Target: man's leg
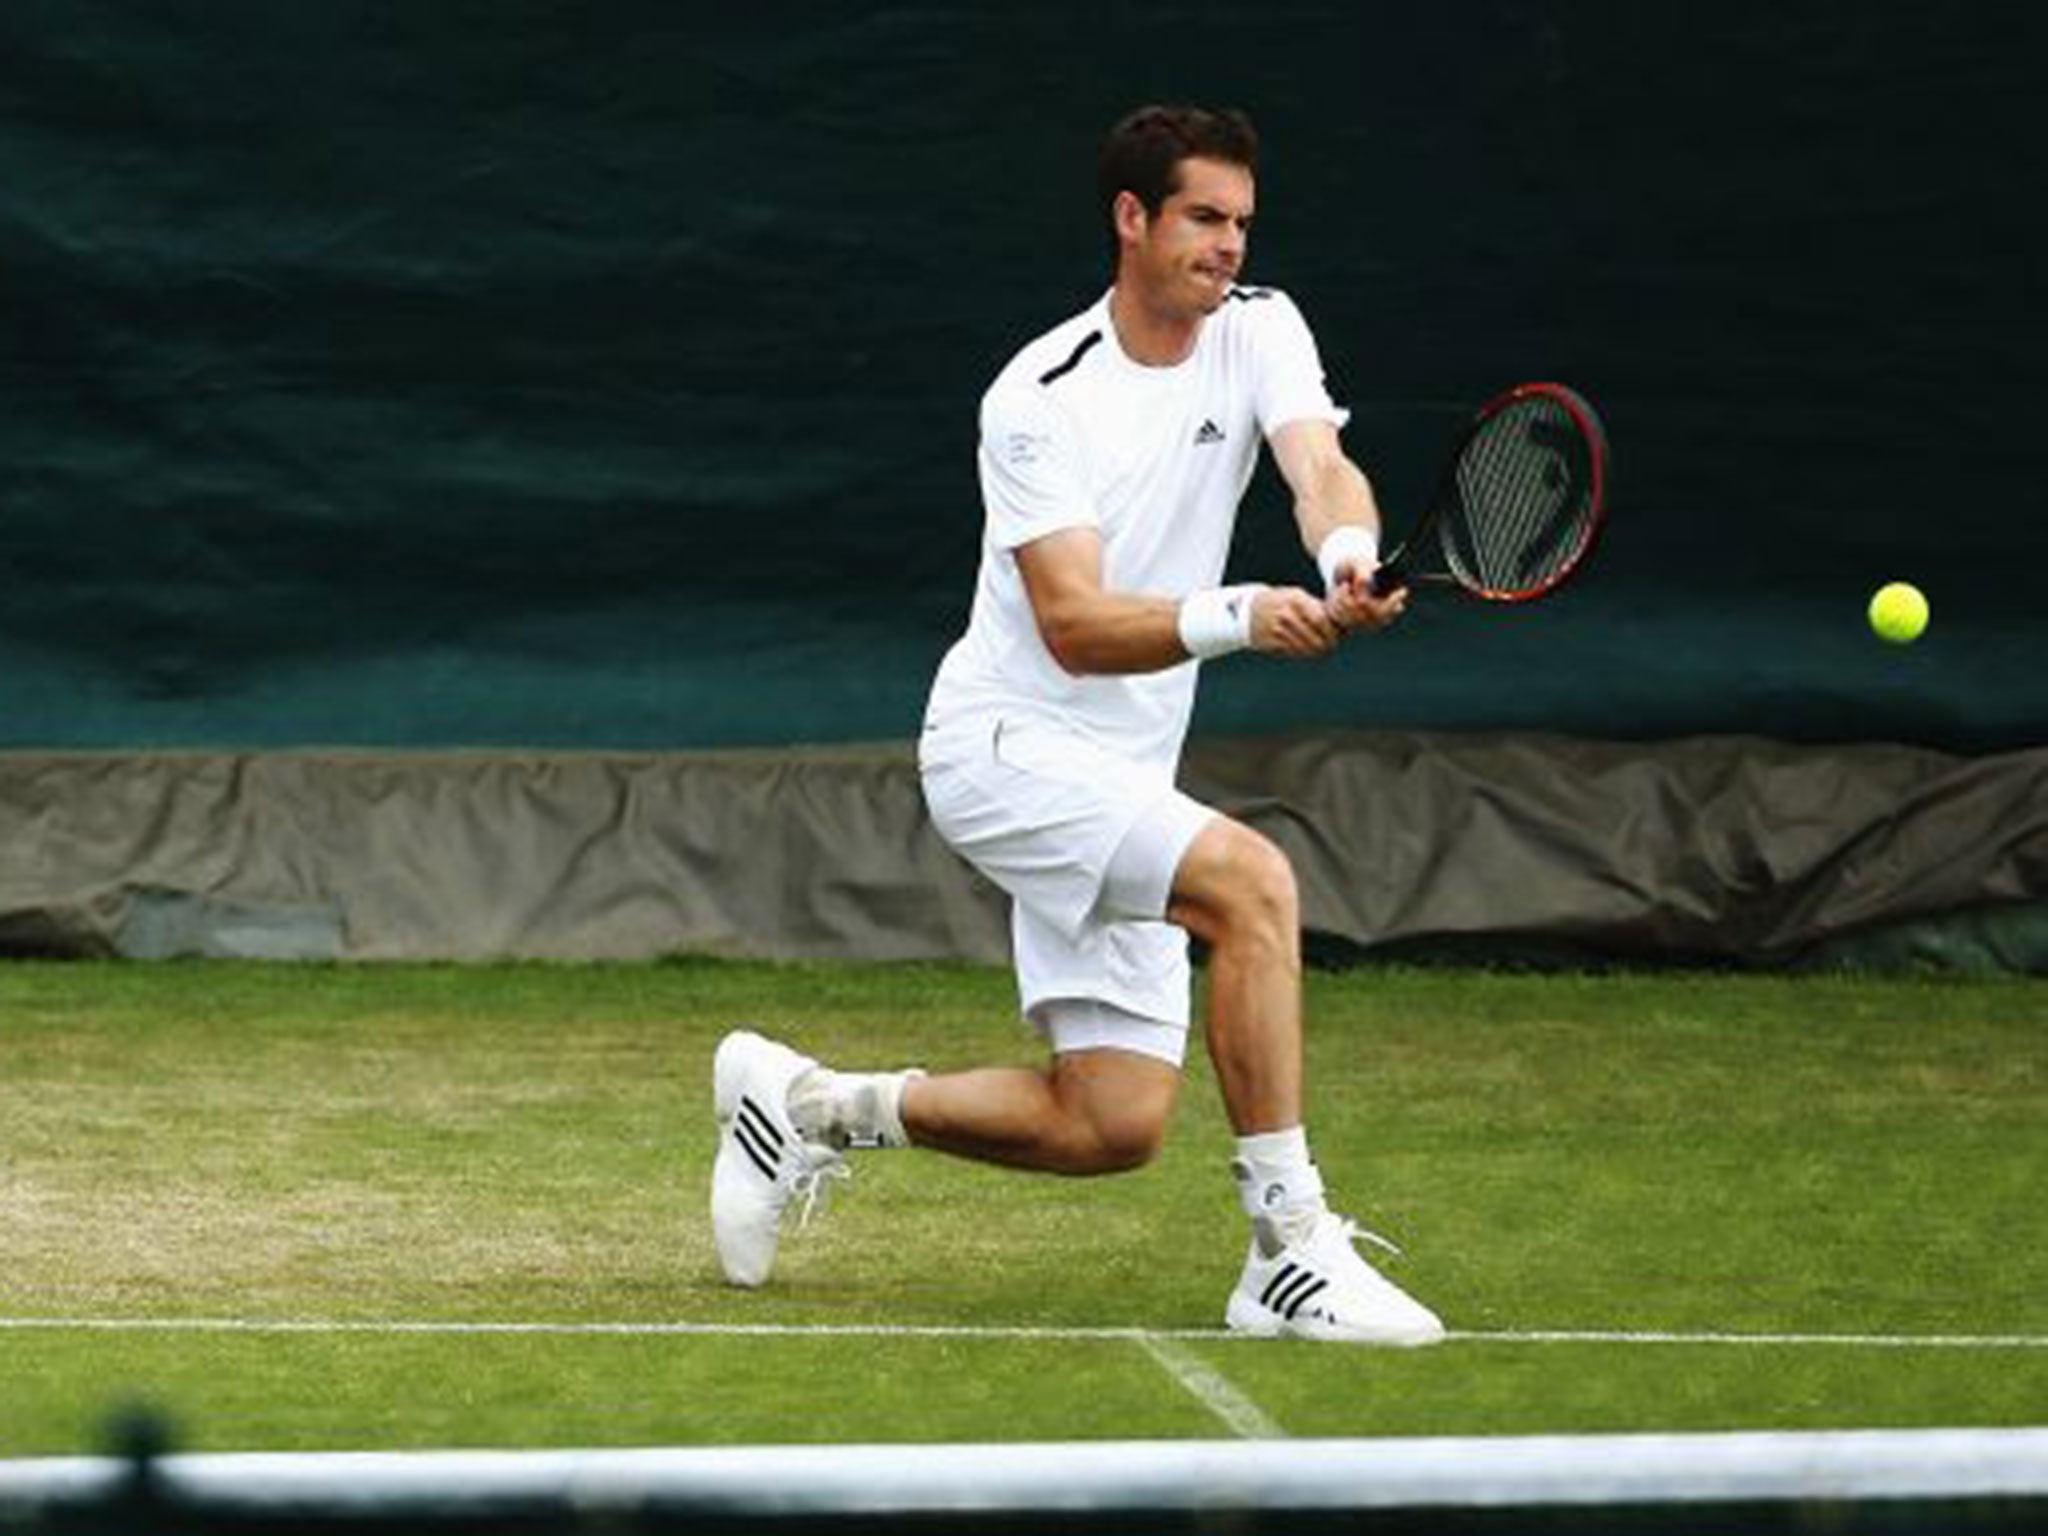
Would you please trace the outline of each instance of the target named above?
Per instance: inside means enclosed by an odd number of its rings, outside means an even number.
[[[1292,870],[1284,854],[1263,836],[1226,817],[1217,816],[1194,838],[1177,870],[1167,916],[1209,945],[1211,990],[1206,1036],[1230,1122],[1241,1137],[1301,1125],[1303,1109],[1298,896]]]
[[[827,1178],[845,1176],[843,1150],[855,1146],[920,1146],[986,1162],[1068,1175],[1107,1174],[1139,1167],[1158,1153],[1177,1097],[1185,1026],[1134,1015],[1085,998],[1050,1004],[1044,1017],[1054,1054],[1045,1069],[981,1069],[932,1077],[916,1071],[869,1073],[837,1071],[750,1031],[734,1031],[721,1042],[714,1066],[714,1097],[721,1131],[711,1199],[716,1245],[728,1279],[747,1287],[763,1284],[773,1268],[784,1212],[800,1198],[808,1205]]]
[[[1360,1229],[1329,1211],[1304,1128],[1299,903],[1292,869],[1281,850],[1255,831],[1219,815],[1193,839],[1176,872],[1168,916],[1209,944],[1211,993],[1206,1033],[1228,1117],[1239,1138],[1234,1172],[1255,1236],[1226,1315],[1232,1329],[1253,1333],[1408,1345],[1435,1342],[1443,1333],[1441,1321],[1359,1258],[1352,1244]]]
[[[1100,1048],[1056,1055],[1046,1069],[986,1069],[915,1079],[905,1085],[901,1114],[911,1144],[991,1163],[1065,1174],[1096,1174],[1128,1170],[1150,1161],[1159,1148],[1177,1096],[1181,1073],[1166,1061],[1128,1051]]]
[[[943,1075],[838,1072],[741,1030],[720,1047],[727,1069],[714,1074],[721,1142],[713,1189],[714,1224],[729,1277],[758,1285],[771,1270],[783,1212],[837,1168],[826,1162],[848,1147],[919,1145],[986,1162],[1068,1174],[1108,1173],[1138,1166],[1157,1154],[1177,1098],[1189,993],[1185,934],[1163,920],[1173,875],[1188,844],[1213,813],[1164,787],[1156,774],[1038,721],[1006,731],[983,719],[971,729],[928,734],[921,746],[928,804],[941,835],[1014,899],[1019,983],[1028,1016],[1048,1034],[1053,1060],[1042,1069],[992,1069]]]

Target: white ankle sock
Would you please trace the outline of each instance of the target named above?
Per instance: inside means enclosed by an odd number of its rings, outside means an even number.
[[[787,1100],[790,1118],[804,1137],[841,1149],[851,1146],[900,1147],[910,1145],[901,1118],[902,1096],[908,1080],[926,1075],[918,1069],[884,1073],[846,1073],[820,1067],[806,1071],[792,1082]]]
[[[1293,1241],[1305,1234],[1324,1209],[1324,1188],[1319,1172],[1310,1156],[1304,1127],[1296,1126],[1285,1130],[1239,1137],[1232,1168],[1245,1212],[1258,1224],[1265,1224],[1284,1241]]]

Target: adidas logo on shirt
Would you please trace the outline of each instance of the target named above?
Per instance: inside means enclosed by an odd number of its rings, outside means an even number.
[[[1205,418],[1193,440],[1196,446],[1223,442],[1227,434],[1211,419]]]

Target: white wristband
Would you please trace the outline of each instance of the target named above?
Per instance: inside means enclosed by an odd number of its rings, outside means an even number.
[[[1317,562],[1324,580],[1326,595],[1336,586],[1336,571],[1340,564],[1349,563],[1360,576],[1370,578],[1378,566],[1379,545],[1376,533],[1355,523],[1336,526],[1323,540],[1317,552]]]
[[[1191,656],[1205,659],[1245,649],[1251,644],[1253,600],[1264,586],[1254,583],[1198,590],[1184,598],[1178,609],[1178,629],[1181,643]]]

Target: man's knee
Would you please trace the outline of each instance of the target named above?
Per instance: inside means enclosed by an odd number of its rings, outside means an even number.
[[[1159,1063],[1117,1052],[1086,1052],[1058,1057],[1054,1072],[1056,1091],[1069,1121],[1064,1171],[1077,1174],[1107,1174],[1133,1170],[1154,1161],[1162,1148],[1177,1094],[1178,1072]]]
[[[1091,1172],[1112,1173],[1131,1171],[1145,1166],[1156,1159],[1164,1143],[1168,1119],[1163,1110],[1149,1110],[1118,1113],[1095,1123],[1095,1162]]]
[[[1205,828],[1188,850],[1176,877],[1170,916],[1210,943],[1237,942],[1291,947],[1297,940],[1299,924],[1298,890],[1292,866],[1283,851],[1261,833],[1220,815]]]

